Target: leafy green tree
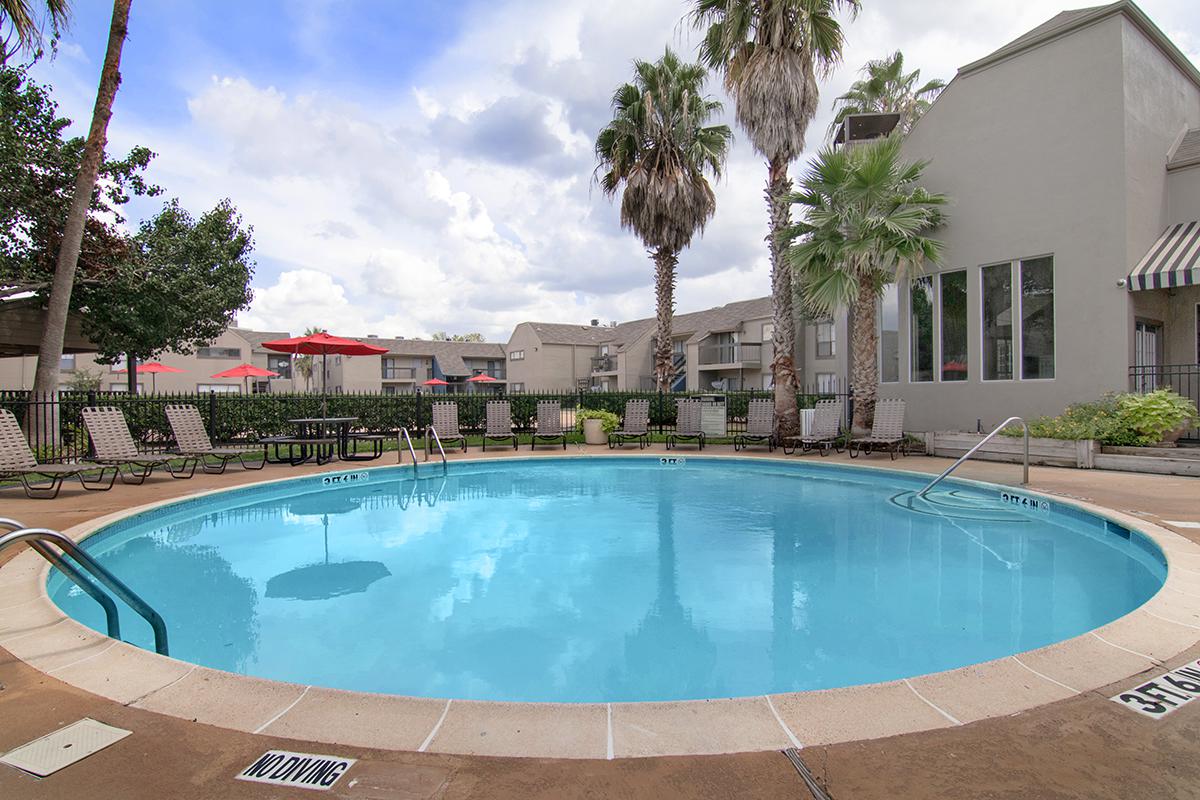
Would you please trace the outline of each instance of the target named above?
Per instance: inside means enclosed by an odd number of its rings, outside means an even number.
[[[803,220],[786,228],[781,237],[785,261],[794,272],[805,307],[814,315],[829,316],[839,308],[851,308],[852,383],[854,400],[854,427],[870,427],[878,389],[877,336],[877,301],[885,286],[912,271],[919,271],[925,263],[940,264],[943,248],[941,241],[925,235],[944,221],[945,195],[931,193],[919,185],[926,162],[905,163],[900,157],[901,137],[894,136],[880,141],[851,148],[823,149],[810,165],[797,192],[787,198],[802,208]]]
[[[71,391],[82,392],[100,389],[102,382],[102,376],[99,371],[86,368],[81,369],[77,369],[72,373],[67,382],[68,387]]]
[[[109,123],[116,94],[121,80],[119,69],[124,41],[127,35],[131,0],[114,0],[109,36],[91,123],[71,196],[71,201],[58,246],[55,267],[47,302],[47,311],[33,387],[34,393],[48,396],[56,394],[59,380],[59,369],[77,267],[90,213],[93,194],[103,163]]]
[[[125,254],[105,280],[79,286],[79,300],[84,309],[84,332],[98,345],[101,358],[112,361],[125,353],[129,358],[129,375],[136,375],[136,362],[149,359],[163,350],[187,353],[219,336],[233,321],[234,312],[248,306],[252,296],[248,285],[253,272],[251,227],[245,226],[233,204],[226,200],[195,220],[173,200],[158,215],[142,224],[138,232],[129,239]]]
[[[438,331],[431,334],[431,340],[436,341],[469,342],[485,342],[484,335],[478,332],[473,332],[465,334],[457,334],[451,335],[444,331]]]
[[[904,72],[904,56],[899,50],[886,58],[869,61],[862,69],[863,78],[853,83],[847,92],[834,100],[836,115],[828,131],[831,140],[847,116],[858,114],[873,113],[900,113],[899,131],[905,135],[929,107],[946,84],[938,78],[920,85],[920,70]]]
[[[769,248],[774,312],[774,359],[772,365],[775,389],[776,428],[780,435],[798,434],[800,423],[796,395],[797,381],[794,361],[795,327],[791,272],[783,262],[779,235],[789,224],[791,182],[788,177],[788,165],[804,151],[806,131],[818,108],[818,76],[826,76],[841,59],[845,35],[836,15],[840,11],[859,12],[860,0],[691,0],[693,24],[706,29],[700,50],[702,62],[723,72],[726,87],[735,102],[736,118],[756,150],[768,163],[766,194],[770,218]]]
[[[669,390],[673,372],[671,333],[678,254],[715,213],[716,200],[705,174],[720,178],[733,135],[727,125],[706,125],[723,108],[719,102],[702,93],[708,71],[700,64],[684,63],[668,49],[657,62],[635,61],[635,79],[617,88],[613,101],[613,118],[599,133],[595,146],[601,188],[610,198],[621,192],[620,214],[622,226],[633,231],[642,241],[655,263],[657,333],[654,358],[655,379],[660,390]]]

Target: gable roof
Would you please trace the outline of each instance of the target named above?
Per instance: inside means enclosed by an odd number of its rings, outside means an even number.
[[[280,339],[291,338],[290,332],[278,332],[258,331],[247,329],[234,327],[229,330],[239,336],[251,344],[252,348],[255,352],[268,352],[261,346],[264,342]]]
[[[1200,165],[1200,127],[1187,132],[1167,163],[1167,171],[1180,169],[1191,166]]]
[[[385,339],[368,337],[355,340],[388,348],[388,356],[407,356],[432,357],[437,360],[439,370],[445,375],[452,377],[470,376],[473,370],[465,364],[464,358],[484,358],[494,360],[505,360],[504,345],[498,343],[441,341],[414,339]]]
[[[1111,4],[1064,11],[988,55],[960,68],[957,74],[964,76],[983,69],[1117,15],[1124,15],[1178,68],[1181,73],[1200,88],[1200,71],[1132,0],[1118,0]]]

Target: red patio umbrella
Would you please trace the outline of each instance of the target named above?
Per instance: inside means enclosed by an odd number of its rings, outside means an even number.
[[[157,362],[148,362],[143,364],[137,365],[137,373],[148,373],[152,375],[152,393],[156,393],[156,374],[161,373],[184,373],[185,370],[168,366]],[[116,371],[119,373],[128,373],[127,367]]]
[[[495,382],[498,380],[485,373],[480,373],[468,379],[468,382]]]
[[[423,381],[422,385],[429,386],[449,386],[448,382],[436,378]]]
[[[247,379],[250,377],[279,377],[278,373],[249,364],[244,363],[236,367],[212,375],[213,378],[240,378]],[[246,384],[247,394],[249,393],[248,388],[248,381],[244,381]]]
[[[381,355],[388,352],[387,348],[368,344],[355,340],[333,336],[324,331],[306,336],[265,342],[262,347],[279,352],[307,355],[322,355],[322,417],[326,416],[326,385],[327,377],[326,362],[328,354],[345,355]]]

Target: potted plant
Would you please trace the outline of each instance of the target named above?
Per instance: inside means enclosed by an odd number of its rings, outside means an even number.
[[[619,417],[614,413],[609,411],[596,409],[582,409],[577,412],[576,419],[576,425],[577,431],[582,432],[586,443],[590,445],[606,445],[608,434],[617,429],[620,423]]]
[[[1197,416],[1197,408],[1192,401],[1166,388],[1140,395],[1130,394],[1121,396],[1120,407],[1124,424],[1136,434],[1141,445],[1174,446],[1179,437],[1188,430]]]

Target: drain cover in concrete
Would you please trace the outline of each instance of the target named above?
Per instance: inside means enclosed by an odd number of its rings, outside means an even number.
[[[0,763],[4,763],[40,777],[48,776],[107,747],[128,736],[132,732],[110,726],[85,717],[81,720],[19,747],[0,757]]]

